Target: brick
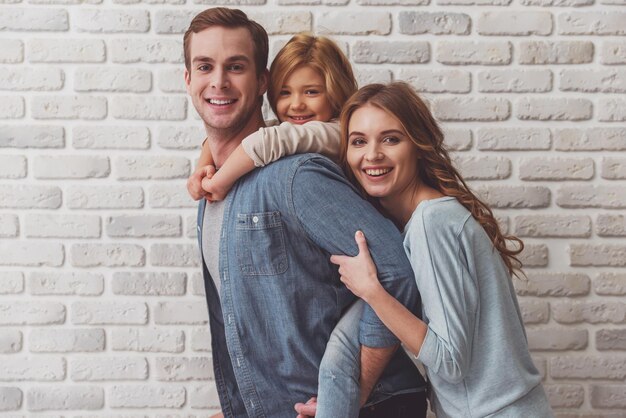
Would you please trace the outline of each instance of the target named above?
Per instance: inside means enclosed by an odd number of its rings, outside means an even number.
[[[144,380],[148,379],[148,363],[145,358],[131,357],[81,357],[73,360],[71,364],[70,374],[72,381],[87,381]]]
[[[91,296],[97,296],[102,294],[104,289],[104,276],[98,273],[80,272],[32,271],[28,277],[28,288],[31,295],[68,295]]]
[[[608,128],[566,129],[555,130],[555,149],[558,151],[617,151],[626,150],[626,128],[614,128],[610,127]]]
[[[430,0],[357,0],[357,4],[362,5],[378,5],[382,6],[387,5],[404,5],[409,6],[426,5],[430,3]]]
[[[588,295],[590,290],[590,279],[587,275],[578,273],[558,273],[536,272],[527,272],[527,279],[514,280],[516,292],[519,296],[565,296],[567,297]]]
[[[511,173],[511,162],[508,158],[487,156],[473,156],[457,156],[454,160],[454,164],[460,171],[464,179],[469,180],[491,180],[504,179],[509,177]]]
[[[148,309],[145,303],[137,302],[92,301],[88,302],[74,302],[71,307],[71,318],[73,324],[108,325],[127,325],[146,324],[148,320]]]
[[[212,350],[211,343],[211,334],[209,330],[204,328],[197,328],[193,330],[191,336],[191,347],[193,351],[207,352]]]
[[[17,39],[2,39],[0,42],[0,63],[19,63],[23,62],[24,56],[24,46],[22,41]]]
[[[578,408],[584,403],[584,391],[583,386],[574,384],[562,385],[549,384],[544,386],[547,395],[552,408]]]
[[[200,265],[199,260],[199,251],[196,245],[192,244],[152,244],[150,248],[150,265],[155,266],[180,267],[196,267]]]
[[[617,385],[590,385],[590,392],[591,406],[599,408],[614,408],[624,410],[626,407],[626,386],[622,384]]]
[[[369,11],[358,12],[352,11],[332,11],[319,13],[316,17],[316,22],[315,31],[320,34],[325,35],[331,34],[340,35],[388,35],[391,31],[391,17],[389,13]]]
[[[575,350],[581,350],[587,348],[588,338],[588,331],[585,329],[580,329],[562,328],[545,328],[527,329],[528,344],[531,351],[552,351]]]
[[[512,0],[437,0],[436,3],[438,5],[487,5],[502,6],[506,6],[510,4]]]
[[[406,81],[418,92],[437,93],[468,93],[471,89],[471,74],[467,71],[442,69],[432,70],[423,70],[408,68],[402,68],[399,72],[399,79]]]
[[[19,330],[3,329],[0,332],[0,353],[5,354],[15,353],[21,351],[22,347],[22,334]]]
[[[59,156],[37,156],[34,158],[33,169],[35,178],[40,179],[76,179],[99,178],[108,177],[110,170],[109,157],[79,155],[61,155]]]
[[[44,186],[18,185],[4,185],[0,184],[0,196],[4,196],[0,203],[0,207],[5,208],[28,209],[34,208],[47,209],[57,209],[61,204],[61,191],[58,187]]]
[[[27,57],[30,63],[99,63],[104,62],[106,58],[105,45],[104,41],[96,39],[68,39],[65,37],[57,39],[32,39],[28,41]]]
[[[198,409],[206,409],[211,408],[216,409],[220,409],[220,403],[217,394],[216,386],[214,382],[207,382],[205,384],[191,388],[189,395],[189,401],[191,408]]]
[[[506,65],[511,63],[512,57],[512,46],[510,42],[494,41],[440,41],[437,45],[436,59],[439,63],[451,65],[467,65],[471,64],[486,65]]]
[[[100,224],[98,216],[57,215],[39,214],[26,215],[25,226],[25,237],[40,237],[49,238],[53,237],[62,238],[96,238],[100,236]]]
[[[178,325],[182,324],[195,325],[203,325],[208,323],[208,313],[205,300],[196,302],[160,302],[156,304],[153,310],[153,316],[155,324],[160,325]]]
[[[131,126],[75,126],[72,132],[72,144],[75,149],[148,149],[150,146],[150,132],[148,128]]]
[[[27,162],[25,156],[11,155],[0,155],[0,178],[9,179],[17,179],[26,177],[27,171]],[[0,236],[2,236],[2,228],[0,225]]]
[[[184,335],[183,331],[158,328],[127,328],[117,329],[111,330],[111,348],[116,351],[158,352],[181,353],[184,349]]]
[[[60,324],[65,321],[65,306],[59,303],[53,302],[44,302],[40,301],[36,303],[20,302],[0,302],[0,311],[2,314],[0,317],[0,325],[37,325]]]
[[[34,119],[84,119],[88,120],[97,119],[104,119],[107,115],[107,100],[105,97],[85,96],[76,96],[61,95],[57,96],[37,96],[32,98],[31,107],[31,112]]]
[[[182,230],[180,217],[177,215],[120,215],[118,216],[108,217],[106,226],[107,234],[112,237],[173,237],[180,236]]]
[[[598,379],[623,380],[626,376],[626,357],[616,357],[612,356],[608,357],[578,356],[560,356],[550,359],[550,373],[553,378],[558,379]]]
[[[435,12],[421,12],[403,11],[398,14],[400,33],[412,35],[428,33],[438,35],[448,34],[461,35],[468,35],[470,31],[471,20],[469,15],[461,13]]]
[[[191,292],[193,295],[200,296],[204,296],[207,294],[205,293],[204,280],[202,274],[203,273],[197,272],[192,275],[191,280]]]
[[[184,231],[185,231],[184,235],[189,238],[197,238],[197,217],[194,215],[190,215],[188,216],[187,216],[184,222],[185,222]]]
[[[546,98],[526,97],[517,101],[516,106],[517,111],[516,115],[518,119],[523,120],[558,121],[575,121],[591,119],[593,105],[591,101],[587,99],[577,98],[555,98],[557,97]]]
[[[545,11],[496,11],[494,12],[485,12],[479,15],[476,24],[477,33],[481,35],[505,35],[520,36],[535,35],[546,36],[551,34],[553,26],[552,17],[552,13]]]
[[[9,214],[0,214],[0,238],[10,238],[17,237],[19,233],[19,221],[17,216]],[[0,163],[3,163],[2,158],[0,158]]]
[[[155,97],[115,96],[112,101],[112,115],[115,119],[138,120],[185,120],[187,112],[187,99],[184,97]]]
[[[141,246],[133,244],[92,244],[74,244],[71,246],[70,255],[73,267],[94,267],[98,266],[109,267],[132,266],[141,266],[145,265],[145,250]]]
[[[157,143],[161,148],[168,149],[191,150],[195,150],[199,149],[203,140],[206,136],[206,132],[201,127],[196,127],[165,126],[160,128],[157,138]]]
[[[182,42],[174,39],[112,39],[109,44],[110,60],[115,63],[137,63],[141,62],[150,63],[168,63],[179,64],[184,63]]]
[[[130,186],[74,186],[67,189],[67,206],[71,209],[131,209],[142,208],[144,205],[144,195],[142,187]]]
[[[152,385],[118,385],[112,386],[109,390],[108,399],[108,403],[111,408],[182,408],[185,402],[186,394],[184,386],[166,385]]]
[[[601,295],[626,295],[626,273],[599,273],[594,282],[594,290],[596,294]]]
[[[605,266],[622,267],[626,266],[626,246],[617,244],[571,244],[569,248],[570,262],[570,266]]]
[[[60,385],[58,386],[38,387],[28,389],[27,396],[27,410],[32,411],[63,410],[96,410],[104,408],[104,389],[93,386],[78,386]]]
[[[46,266],[58,267],[63,265],[64,259],[64,248],[62,244],[56,243],[50,243],[35,241],[29,241],[11,242],[5,241],[0,244],[0,265],[37,267]]]
[[[0,31],[4,30],[13,31],[67,31],[69,27],[68,15],[66,10],[57,8],[27,8],[3,7],[2,14],[0,14]]]
[[[60,69],[50,68],[43,70],[35,68],[14,68],[0,67],[0,90],[27,91],[55,91],[63,88],[65,79],[64,72]]]
[[[351,54],[352,60],[357,63],[369,63],[373,64],[390,63],[400,64],[417,63],[424,63],[430,61],[430,48],[428,42],[402,41],[388,42],[390,41],[371,41],[359,40],[354,43]]]
[[[24,276],[22,272],[14,271],[0,271],[0,295],[5,294],[16,294],[24,292]]]
[[[160,295],[179,296],[185,294],[186,277],[186,273],[150,273],[142,272],[138,273],[120,272],[113,273],[112,288],[113,294],[130,295]]]
[[[626,208],[626,188],[618,186],[590,185],[578,185],[574,186],[562,186],[557,191],[556,202],[558,206],[565,208],[600,208],[615,209]]]
[[[566,91],[592,92],[613,93],[626,93],[626,70],[611,69],[609,70],[563,70],[560,75],[560,91]]]
[[[559,323],[566,324],[579,323],[584,322],[593,324],[604,323],[622,323],[626,322],[626,305],[621,303],[613,302],[553,302],[552,309],[553,318]]]
[[[11,361],[3,361],[0,365],[0,381],[60,381],[64,380],[66,372],[66,363],[64,359],[59,357],[41,356],[26,357],[20,356],[11,356]]]
[[[214,379],[212,360],[206,357],[193,357],[189,358],[183,357],[158,357],[156,360],[156,380],[161,381],[184,381],[205,380]]]
[[[473,140],[473,135],[471,130],[467,129],[458,129],[444,128],[444,143],[448,150],[455,151],[461,151],[468,150],[471,148]]]
[[[24,220],[24,233],[26,237],[33,238],[100,238],[100,217],[92,215],[79,215],[27,214]]]
[[[269,35],[294,34],[301,32],[307,32],[312,30],[312,20],[311,13],[302,11],[300,12],[252,12],[248,13],[249,17],[263,26]],[[325,21],[325,14],[316,16],[318,23]],[[321,28],[314,31],[323,35]],[[334,17],[335,13],[326,13]],[[361,22],[367,26],[370,22]]]
[[[547,323],[549,319],[550,315],[549,303],[545,301],[526,300],[522,300],[519,304],[523,322],[527,324]]]
[[[618,10],[598,12],[592,11],[573,12],[563,13],[558,16],[558,33],[561,35],[626,35],[626,28],[623,23],[626,19],[626,13]]]
[[[147,70],[121,67],[123,68],[83,67],[76,70],[74,76],[74,90],[80,92],[104,91],[111,92],[133,92],[138,93],[151,91],[152,85],[152,73]]]
[[[116,178],[120,180],[136,180],[141,179],[145,180],[152,179],[164,179],[187,178],[190,173],[190,163],[188,159],[184,157],[168,156],[127,156],[117,158],[114,163],[114,167],[116,174]]]
[[[596,332],[596,350],[626,350],[626,329],[601,329]]]
[[[602,159],[601,175],[603,179],[608,179],[613,180],[626,179],[626,158],[610,158],[606,157]]]
[[[173,68],[171,69],[160,70],[158,73],[157,82],[158,87],[161,91],[169,93],[185,93],[186,89],[184,81],[184,68]]]
[[[184,11],[186,10],[173,10],[170,9],[166,10],[157,10],[153,13],[154,29],[155,33],[160,34],[183,34],[189,26],[189,24],[197,12],[192,10]]]
[[[519,175],[520,179],[528,181],[543,180],[555,181],[572,180],[589,180],[593,178],[594,174],[594,161],[590,158],[559,158],[561,157],[551,158],[534,157],[532,158],[522,158],[519,162]]]
[[[621,122],[626,121],[626,100],[619,98],[611,98],[601,97],[598,101],[598,113],[597,117],[599,121],[608,122]]]
[[[518,257],[524,267],[544,267],[548,265],[548,259],[549,255],[547,246],[543,244],[525,244],[524,250],[520,253]]]
[[[439,98],[434,100],[432,104],[432,112],[437,119],[444,121],[496,121],[505,120],[510,117],[511,109],[510,103],[507,99],[499,98],[484,97],[478,98],[455,97],[453,98]]]
[[[479,197],[485,201],[489,206],[496,208],[541,208],[549,206],[550,202],[550,189],[540,186],[513,186],[493,185],[477,186],[475,190]]]
[[[595,0],[520,0],[521,5],[530,6],[556,7],[577,7],[591,5],[593,4]]]
[[[587,41],[522,41],[519,45],[519,55],[518,62],[521,64],[541,65],[548,64],[576,64],[589,63],[593,61],[594,51],[594,46],[593,42]]]
[[[392,81],[392,75],[391,71],[382,69],[371,69],[356,67],[354,67],[355,75],[357,82],[358,86],[363,86],[374,83],[388,83]]]
[[[22,392],[19,388],[13,387],[0,387],[0,411],[8,411],[19,410],[22,405]]]
[[[516,226],[515,231],[515,235],[522,237],[589,237],[591,234],[591,219],[587,216],[565,215],[529,215],[525,216],[517,216],[515,219]]]
[[[74,9],[73,22],[75,29],[80,32],[103,33],[144,33],[148,31],[150,27],[150,21],[149,12],[145,10],[113,9],[109,10],[103,9]]]
[[[531,92],[547,92],[552,90],[552,72],[549,70],[515,70],[509,69],[507,70],[498,70],[480,71],[478,74],[478,91],[491,93],[498,92],[512,92],[516,93]]]
[[[138,4],[140,3],[153,5],[160,4],[177,4],[175,5],[184,4],[186,0],[113,0],[113,3],[120,4]]]
[[[187,192],[184,184],[174,185],[175,186],[160,184],[158,185],[151,185],[148,191],[150,207],[155,208],[197,208],[198,203],[191,198]]]
[[[626,41],[606,41],[602,43],[600,54],[600,63],[607,65],[615,65],[626,64]]]
[[[103,329],[67,329],[57,328],[53,329],[47,328],[45,329],[34,329],[30,332],[29,339],[29,347],[31,352],[44,353],[91,352],[104,351],[105,347],[105,333]]]
[[[23,118],[25,113],[25,109],[24,98],[19,96],[0,96],[0,119],[14,119]]]
[[[63,127],[46,125],[12,125],[0,125],[0,147],[21,148],[63,148],[65,143],[64,139],[65,135]]]
[[[480,128],[476,131],[477,139],[477,148],[480,150],[515,151],[522,150],[549,150],[551,146],[551,133],[549,129],[515,127],[517,128]]]

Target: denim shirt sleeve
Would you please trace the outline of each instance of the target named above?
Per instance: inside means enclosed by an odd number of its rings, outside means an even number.
[[[293,174],[289,196],[291,209],[305,232],[312,241],[329,253],[329,257],[333,254],[358,255],[358,249],[354,238],[356,230],[362,230],[367,238],[371,255],[377,267],[379,279],[384,288],[410,310],[415,313],[419,312],[420,301],[412,269],[404,251],[401,235],[394,225],[359,195],[355,188],[347,181],[339,167],[323,157],[310,157],[296,167]],[[384,325],[370,307],[366,305],[361,319],[359,339],[362,345],[379,348],[396,345],[400,342]]]

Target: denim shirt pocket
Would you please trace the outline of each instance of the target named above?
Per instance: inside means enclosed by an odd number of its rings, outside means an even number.
[[[274,211],[272,212],[264,212],[244,214],[237,214],[236,231],[237,244],[236,249],[237,259],[241,273],[245,276],[278,275],[287,271],[288,265],[283,226],[280,212]]]

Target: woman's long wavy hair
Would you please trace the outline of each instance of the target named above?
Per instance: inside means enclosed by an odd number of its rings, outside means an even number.
[[[517,257],[523,249],[523,242],[515,236],[505,236],[501,231],[491,209],[472,192],[454,166],[448,152],[444,146],[444,135],[427,106],[408,84],[401,82],[395,82],[387,85],[372,84],[359,89],[346,103],[340,116],[341,128],[341,163],[348,177],[355,185],[360,186],[347,163],[348,135],[348,125],[353,112],[366,105],[374,106],[394,116],[400,123],[408,136],[419,150],[419,158],[416,162],[420,181],[447,196],[455,197],[481,225],[500,254],[511,275],[521,273],[521,262]],[[516,243],[512,248],[506,246],[509,241]]]

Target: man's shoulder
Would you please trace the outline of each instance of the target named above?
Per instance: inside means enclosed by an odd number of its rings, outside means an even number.
[[[327,170],[344,175],[338,165],[328,158],[322,155],[314,153],[307,153],[305,154],[298,154],[281,158],[276,161],[256,170],[261,177],[270,176],[292,176],[296,175],[300,168],[309,166],[314,167],[322,171]]]

